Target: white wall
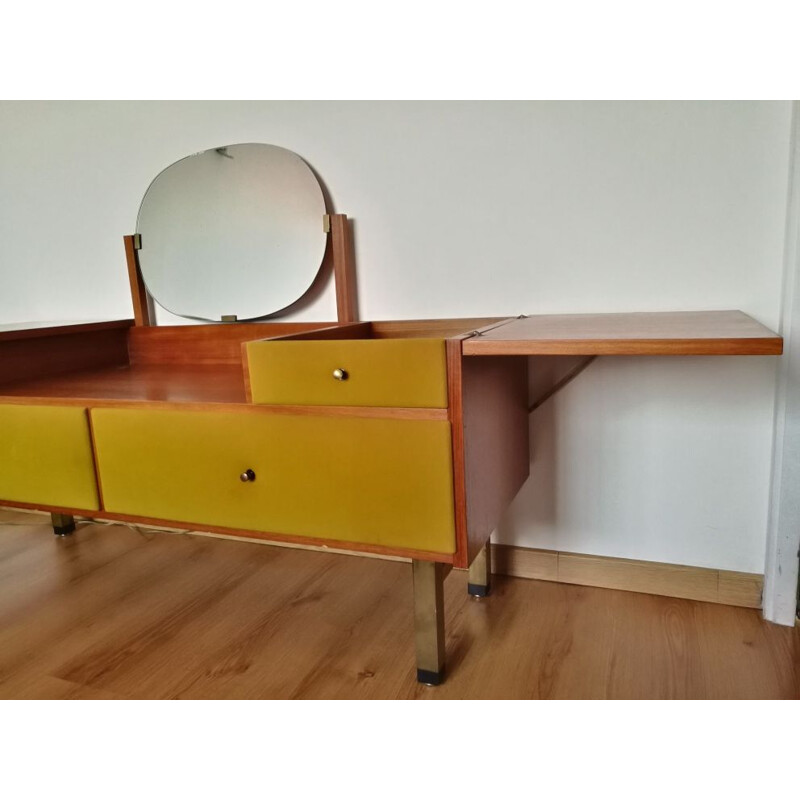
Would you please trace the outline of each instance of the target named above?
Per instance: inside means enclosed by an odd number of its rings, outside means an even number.
[[[789,103],[199,103],[0,103],[0,323],[36,319],[125,317],[131,313],[120,237],[133,231],[139,202],[149,182],[162,168],[188,153],[228,143],[264,140],[301,154],[324,179],[339,210],[354,218],[362,318],[367,319],[561,312],[740,308],[774,329],[779,322],[791,107]],[[768,358],[609,359],[599,360],[531,418],[537,445],[532,475],[498,532],[498,541],[756,572],[763,571],[771,447],[775,360]],[[302,318],[332,319],[336,313],[330,290]]]
[[[763,597],[764,617],[772,621],[793,626],[798,609],[798,556],[800,549],[800,418],[800,276],[800,103],[794,102],[790,188],[787,207],[787,213],[782,331],[784,338],[784,357],[780,360],[776,390],[775,429],[773,453],[772,484],[766,555],[765,581]]]

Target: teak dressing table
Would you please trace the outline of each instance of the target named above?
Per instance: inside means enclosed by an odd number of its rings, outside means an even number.
[[[541,316],[503,318],[357,322],[354,260],[346,216],[323,212],[323,274],[332,271],[336,285],[337,322],[228,322],[156,327],[139,257],[148,250],[148,233],[124,238],[135,320],[0,328],[0,505],[51,511],[54,531],[62,536],[74,531],[74,515],[223,533],[236,536],[404,557],[412,560],[418,681],[437,685],[445,674],[443,582],[450,568],[469,568],[469,593],[479,597],[489,594],[491,574],[489,536],[529,474],[528,357],[562,358],[570,367],[538,400],[553,393],[597,355],[779,355],[782,338],[739,311]],[[240,145],[208,151],[214,168],[240,153]]]

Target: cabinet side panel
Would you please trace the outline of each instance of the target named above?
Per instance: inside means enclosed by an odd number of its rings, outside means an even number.
[[[454,338],[445,340],[448,388],[448,416],[451,426],[453,477],[453,490],[456,550],[453,563],[456,568],[467,568],[468,540],[466,506],[465,463],[463,414],[462,355],[462,338]]]
[[[467,538],[467,564],[471,562],[489,538],[510,503],[529,476],[529,433],[527,399],[527,359],[523,357],[463,357],[462,362],[462,395],[464,442],[464,473],[466,496]]]

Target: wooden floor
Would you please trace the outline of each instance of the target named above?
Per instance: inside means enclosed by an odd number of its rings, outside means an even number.
[[[419,686],[415,680],[410,565],[187,535],[141,532],[121,526],[84,525],[71,537],[60,539],[50,533],[49,518],[0,509],[0,698],[800,698],[800,630],[765,624],[757,611],[608,590],[498,577],[493,596],[480,602],[466,596],[466,573],[453,571],[446,582],[448,682],[438,688]]]

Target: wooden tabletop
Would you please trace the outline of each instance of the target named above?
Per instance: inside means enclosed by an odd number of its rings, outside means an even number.
[[[131,318],[124,320],[100,321],[49,321],[0,324],[0,341],[37,338],[67,334],[77,334],[101,330],[108,330],[124,328],[130,328],[134,322]]]
[[[463,354],[471,355],[781,355],[783,347],[783,338],[740,311],[699,311],[695,312],[654,312],[607,314],[541,315],[511,319],[481,331],[463,342]]]

